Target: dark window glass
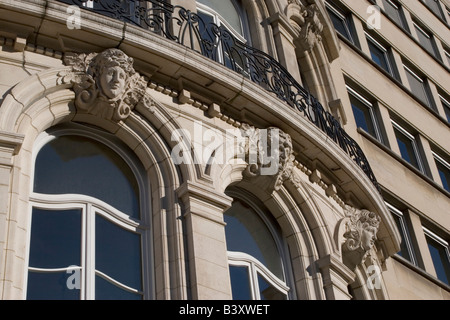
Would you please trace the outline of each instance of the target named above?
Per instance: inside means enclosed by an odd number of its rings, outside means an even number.
[[[392,19],[401,27],[406,30],[407,30],[405,20],[401,11],[401,7],[396,3],[390,0],[382,0],[385,12],[388,16]]]
[[[447,99],[445,99],[442,97],[440,97],[442,105],[444,109],[445,115],[448,122],[450,122],[450,104]]]
[[[412,71],[407,68],[405,68],[406,72],[406,76],[407,76],[410,87],[411,92],[419,99],[424,103],[429,106],[431,105],[429,100],[428,93],[426,86],[425,81]]]
[[[35,162],[35,169],[34,192],[46,194],[80,194],[95,197],[111,205],[132,217],[139,218],[138,184],[130,168],[121,157],[107,147],[90,139],[78,136],[63,136],[48,142],[40,151]]]
[[[402,158],[411,164],[415,167],[420,170],[419,162],[418,160],[418,156],[415,149],[414,144],[415,143],[412,139],[396,128],[394,128],[395,133]]]
[[[264,222],[254,210],[239,201],[234,201],[232,207],[226,211],[224,218],[226,224],[226,238],[228,251],[242,252],[251,255],[267,267],[272,272],[281,279],[284,279],[283,274],[280,255],[275,242],[271,233]]]
[[[351,31],[351,28],[348,19],[343,15],[335,11],[335,9],[331,9],[327,7],[327,10],[333,24],[337,32],[338,32],[348,40],[354,43]]]
[[[252,300],[251,293],[250,285],[249,272],[248,267],[242,266],[234,266],[230,265],[229,270],[230,270],[230,274],[233,300]]]
[[[372,60],[387,72],[392,75],[392,72],[391,67],[389,61],[389,56],[387,51],[385,48],[381,47],[376,43],[375,44],[372,40],[368,39],[368,44]]]
[[[450,192],[450,185],[449,187],[450,179],[450,169],[440,161],[436,160],[436,164],[439,174],[442,184],[444,189]]]
[[[357,126],[361,128],[372,135],[372,136],[377,137],[376,130],[374,125],[373,120],[372,110],[366,105],[358,99],[352,95],[350,95],[350,99],[353,112]]]
[[[427,7],[432,10],[434,14],[435,14],[442,19],[446,20],[445,19],[444,14],[442,10],[440,5],[439,0],[423,0]]]
[[[258,273],[258,282],[260,293],[261,300],[285,300],[287,299],[286,295],[281,292],[277,289],[271,284],[262,276]]]
[[[72,274],[65,272],[38,272],[28,271],[28,277],[27,300],[80,300],[80,289],[69,289],[67,282]]]
[[[438,54],[435,47],[432,36],[430,32],[426,31],[421,27],[414,23],[414,28],[415,26],[417,36],[420,43],[429,53],[438,58]]]
[[[115,285],[99,276],[95,276],[95,292],[96,300],[142,300],[142,296],[140,294],[128,291],[118,287]]]
[[[37,268],[66,268],[74,265],[81,266],[81,210],[61,210],[55,211],[33,208],[32,214],[31,241],[29,261],[29,266]]]
[[[142,291],[141,266],[141,240],[138,234],[125,230],[117,225],[96,214],[96,228],[95,232],[96,240],[96,269],[117,281],[127,286]],[[96,293],[100,292],[97,288]]]
[[[447,248],[432,238],[428,236],[426,238],[435,269],[438,279],[442,281],[447,284],[449,284],[450,274],[450,264],[448,255]]]
[[[406,232],[403,219],[402,217],[397,215],[398,214],[393,213],[392,215],[396,223],[398,229],[401,235],[402,240],[400,246],[400,250],[397,254],[409,261],[413,263],[411,256],[409,252],[407,243],[409,240],[409,238]]]

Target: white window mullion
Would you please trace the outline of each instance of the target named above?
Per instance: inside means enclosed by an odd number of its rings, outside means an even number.
[[[92,204],[87,204],[85,216],[86,220],[85,229],[86,235],[85,240],[86,242],[84,247],[86,251],[85,259],[86,267],[85,266],[86,284],[86,300],[95,300],[95,212],[93,208]]]

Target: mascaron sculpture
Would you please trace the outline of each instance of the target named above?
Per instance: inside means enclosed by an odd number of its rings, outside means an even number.
[[[125,120],[140,102],[150,109],[151,105],[150,99],[146,95],[146,90],[148,82],[145,78],[139,75],[133,68],[133,58],[129,57],[122,51],[118,49],[108,49],[100,53],[84,54],[67,54],[64,60],[67,65],[72,66],[73,72],[63,78],[69,77],[76,95],[75,100],[75,106],[79,112],[87,113],[100,116],[106,119],[118,121]]]

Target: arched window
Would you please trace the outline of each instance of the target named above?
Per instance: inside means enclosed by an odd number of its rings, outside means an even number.
[[[198,13],[205,22],[211,22],[224,27],[243,42],[246,42],[247,35],[246,29],[247,29],[244,11],[241,6],[239,0],[197,0]]]
[[[203,54],[214,60],[223,64],[233,70],[247,74],[246,65],[246,58],[242,52],[244,45],[249,43],[249,35],[246,14],[239,0],[197,0],[197,13],[200,18],[199,27],[200,36],[202,43],[202,48]]]
[[[148,298],[150,294],[148,287],[149,279],[143,268],[148,262],[149,243],[148,228],[143,210],[144,203],[141,190],[145,187],[145,183],[137,179],[139,168],[125,148],[119,148],[100,135],[91,138],[92,132],[88,135],[77,130],[64,130],[51,133],[45,133],[39,137],[36,149],[33,190],[31,198],[32,209],[27,284],[27,299],[139,299]]]
[[[273,223],[269,223],[267,217],[262,210],[246,199],[241,198],[238,194],[230,193],[234,200],[232,206],[224,214],[227,247],[233,299],[238,300],[288,300],[290,290],[287,284],[288,275],[286,271],[283,242]]]

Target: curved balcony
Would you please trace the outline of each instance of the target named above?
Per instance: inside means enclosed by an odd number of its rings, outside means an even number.
[[[338,121],[322,106],[320,102],[298,83],[282,65],[270,56],[263,52],[248,45],[237,39],[225,28],[210,22],[206,22],[197,14],[180,6],[174,6],[162,0],[133,1],[111,0],[57,0],[61,2],[77,6],[115,19],[141,27],[177,43],[185,46],[219,63],[249,79],[280,99],[303,115],[337,144],[365,173],[375,186],[379,187],[368,161],[359,145],[347,134]]]

